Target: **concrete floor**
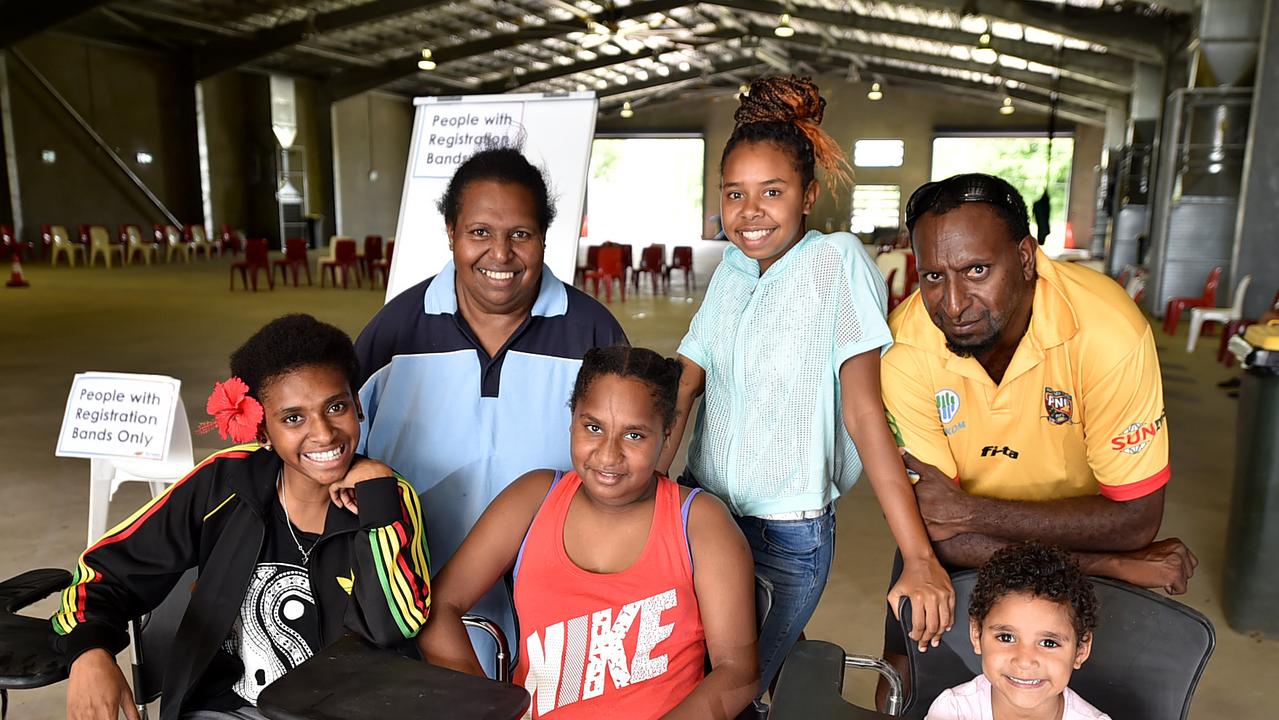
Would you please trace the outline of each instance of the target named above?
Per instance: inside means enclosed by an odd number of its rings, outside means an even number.
[[[204,402],[214,381],[226,377],[228,353],[264,322],[286,312],[307,311],[356,335],[381,303],[381,292],[290,287],[256,293],[226,290],[228,259],[149,267],[50,269],[46,263],[28,263],[29,290],[0,290],[0,376],[9,405],[0,434],[0,454],[11,459],[0,468],[0,578],[34,567],[69,567],[83,546],[88,499],[88,461],[53,457],[64,402],[74,373],[89,370],[159,373],[179,378],[192,425],[202,422]],[[1229,374],[1213,362],[1216,338],[1205,340],[1195,355],[1184,352],[1184,337],[1159,337],[1169,422],[1173,436],[1173,479],[1169,487],[1162,536],[1180,536],[1202,561],[1184,601],[1206,614],[1217,627],[1217,649],[1199,687],[1191,718],[1249,720],[1275,717],[1269,703],[1279,697],[1279,642],[1236,633],[1227,626],[1221,612],[1223,554],[1233,466],[1235,403],[1213,385]],[[831,581],[806,634],[840,644],[850,652],[879,654],[882,635],[883,599],[893,545],[868,483],[861,482],[839,506],[837,555]],[[701,298],[701,291],[685,293],[678,278],[670,294],[654,296],[646,290],[610,305],[634,343],[672,354]],[[54,718],[63,716],[65,685],[11,694],[11,718]],[[144,485],[121,488],[112,507],[113,523],[147,499]],[[697,246],[698,281],[703,291],[724,245],[705,242]],[[869,706],[874,677],[858,671],[848,675],[847,695]],[[195,437],[197,457],[220,447],[215,435]],[[54,605],[45,600],[31,614],[47,614]]]

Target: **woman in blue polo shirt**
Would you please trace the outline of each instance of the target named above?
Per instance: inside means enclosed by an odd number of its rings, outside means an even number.
[[[440,202],[453,259],[439,274],[395,296],[370,322],[355,343],[363,375],[360,396],[365,412],[362,447],[411,478],[421,497],[434,568],[443,567],[491,500],[512,481],[531,469],[570,466],[568,401],[583,356],[589,348],[627,343],[620,325],[599,302],[556,278],[543,263],[546,232],[555,215],[542,172],[513,147],[480,150],[458,168]],[[509,637],[515,637],[506,595],[499,588],[476,606],[475,612],[503,621]]]
[[[948,577],[934,557],[909,481],[888,427],[880,399],[878,358],[891,341],[885,317],[885,284],[858,239],[846,233],[824,234],[804,227],[819,191],[814,168],[820,163],[831,180],[846,178],[842,150],[819,126],[825,105],[812,81],[790,77],[764,77],[753,82],[735,114],[736,125],[722,156],[721,216],[730,243],[678,353],[684,366],[677,420],[661,468],[668,468],[696,396],[706,392],[689,450],[687,477],[727,502],[752,547],[757,573],[773,582],[773,605],[759,636],[761,693],[767,689],[815,608],[826,583],[834,553],[834,501],[855,482],[864,464],[892,531],[911,567],[887,598],[895,610],[900,596],[910,595],[921,643],[931,641],[952,622],[953,594]]]

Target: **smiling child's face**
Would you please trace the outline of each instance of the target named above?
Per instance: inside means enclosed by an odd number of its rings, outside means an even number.
[[[995,602],[980,627],[974,622],[970,623],[970,634],[975,652],[981,656],[983,672],[992,686],[992,707],[995,718],[1060,718],[1062,695],[1074,670],[1079,668],[1089,655],[1091,638],[1077,639],[1067,606],[1045,599],[1022,593],[1006,595]]]

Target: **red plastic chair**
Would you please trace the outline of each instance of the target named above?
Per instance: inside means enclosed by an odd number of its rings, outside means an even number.
[[[12,226],[6,225],[0,225],[0,246],[3,246],[6,255],[17,258],[21,262],[22,256],[23,246],[17,239]]]
[[[601,279],[605,284],[605,290],[606,302],[611,302],[611,296],[614,279],[619,283],[621,300],[625,302],[625,270],[623,266],[623,259],[624,255],[622,247],[618,245],[600,247],[599,258],[599,268],[595,270],[588,270],[583,278],[594,282],[594,295],[598,298]]]
[[[1216,294],[1223,268],[1218,266],[1210,272],[1203,288],[1203,293],[1197,297],[1176,297],[1169,299],[1166,307],[1163,328],[1166,334],[1174,335],[1183,311],[1189,308],[1200,307],[1216,307]]]
[[[337,269],[342,269],[342,285],[344,289],[348,288],[348,278],[353,273],[358,287],[362,287],[358,262],[356,242],[352,239],[344,239],[336,241],[333,259],[326,259],[321,262],[321,287],[325,287],[326,274],[336,288],[336,273]]]
[[[272,279],[278,268],[282,284],[287,284],[287,271],[292,270],[293,286],[299,287],[299,268],[305,271],[309,286],[313,285],[312,276],[310,272],[307,251],[307,242],[305,238],[294,237],[286,239],[284,257],[272,262]]]
[[[690,289],[690,282],[692,289],[696,288],[695,276],[693,266],[693,248],[689,246],[675,246],[672,251],[672,262],[666,271],[666,283],[669,288],[671,271],[682,270],[684,274],[686,292]]]
[[[372,263],[376,262],[381,260],[383,255],[383,237],[380,235],[369,235],[365,237],[363,248],[364,252],[362,258],[360,258],[363,274],[367,276],[371,276],[372,268]]]
[[[647,273],[651,275],[652,287],[655,295],[658,291],[659,278],[665,283],[667,279],[665,259],[665,252],[664,245],[654,244],[642,249],[640,264],[632,277],[634,290],[638,291],[640,275]]]
[[[233,255],[237,255],[243,250],[243,241],[239,232],[234,229],[231,225],[225,224],[221,226],[219,234],[220,254],[226,254],[229,250]]]
[[[230,289],[234,290],[234,279],[236,270],[239,270],[245,291],[249,290],[248,274],[252,272],[252,289],[256,292],[258,288],[258,270],[264,271],[267,277],[269,289],[274,290],[274,282],[270,265],[268,245],[266,239],[252,239],[247,242],[245,250],[245,259],[234,263],[230,267]]]
[[[87,254],[91,244],[91,224],[80,224],[76,226],[76,242],[83,246]]]
[[[905,299],[906,295],[896,295],[892,290],[897,272],[899,268],[893,268],[888,274],[885,280],[886,286],[888,290],[888,298],[887,309],[890,313]]]
[[[575,279],[581,276],[583,288],[585,286],[586,273],[599,270],[599,262],[598,258],[599,254],[600,246],[589,246],[587,249],[587,256],[585,265],[579,265],[575,270]]]
[[[42,224],[39,226],[40,232],[39,257],[43,259],[47,258],[52,250],[53,240],[52,224]]]
[[[386,249],[385,258],[374,262],[370,264],[370,290],[376,289],[378,276],[382,277],[384,288],[389,282],[389,271],[392,261],[395,241],[393,240],[386,244]]]

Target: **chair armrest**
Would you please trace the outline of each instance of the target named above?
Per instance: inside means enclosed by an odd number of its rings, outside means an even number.
[[[772,700],[769,716],[770,720],[808,720],[815,718],[846,720],[880,720],[891,716],[850,704],[842,698],[843,678],[847,658],[842,648],[829,642],[806,640],[796,644],[783,665]]]
[[[0,582],[0,607],[4,612],[12,614],[70,585],[72,576],[67,570],[46,568],[31,570]]]

